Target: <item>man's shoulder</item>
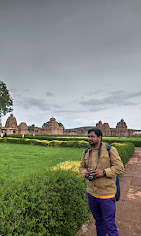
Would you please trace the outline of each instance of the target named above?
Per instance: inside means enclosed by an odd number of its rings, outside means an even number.
[[[108,144],[106,144],[102,142],[102,148],[105,149],[110,152],[110,151],[114,151],[113,152],[117,149],[113,146]]]
[[[102,143],[102,147],[103,149],[107,149],[106,145],[107,146],[108,145],[103,142]]]

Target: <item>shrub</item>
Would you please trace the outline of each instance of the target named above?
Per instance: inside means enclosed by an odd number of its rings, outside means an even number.
[[[62,141],[77,141],[75,142],[82,141],[86,141],[87,143],[88,139],[87,136],[73,135],[42,135],[36,134],[35,136],[31,135],[25,135],[24,137],[28,139],[48,140],[49,141],[55,140]],[[134,144],[136,148],[137,147],[141,147],[141,137],[103,137],[103,141],[109,144],[112,144],[113,142],[120,143],[130,142]],[[22,135],[20,134],[10,134],[12,135],[8,135],[8,137],[17,138],[21,138]]]
[[[124,165],[127,165],[125,164],[129,161],[130,157],[132,157],[134,153],[135,147],[133,143],[125,142],[127,143],[112,143],[112,147],[113,145],[117,150],[119,154]]]
[[[14,143],[19,144],[28,144],[44,146],[61,147],[74,147],[78,148],[85,147],[83,148],[88,147],[88,142],[84,141],[78,141],[80,140],[74,141],[75,140],[69,141],[62,141],[54,140],[50,141],[46,140],[30,139],[26,138],[13,138],[7,137],[9,138],[0,138],[0,142]]]
[[[64,161],[66,162],[62,162],[55,166],[50,169],[55,170],[61,169],[64,170],[70,170],[74,172],[79,175],[80,175],[79,169],[80,165],[80,161]]]
[[[0,200],[0,220],[1,224],[0,231],[0,235],[10,235],[37,236],[53,236],[51,235],[60,236],[60,235],[67,236],[71,236],[75,235],[78,229],[89,217],[89,209],[86,194],[86,187],[84,181],[81,177],[76,176],[75,174],[70,171],[56,170],[58,171],[50,171],[45,174],[38,176],[37,175],[29,177],[20,181],[8,181],[2,184],[1,183]]]
[[[127,143],[125,142],[129,143],[127,142],[133,143],[135,147],[141,147],[141,137],[125,137],[127,138],[123,137],[103,137],[103,141],[109,143],[107,144],[111,144],[115,142],[116,143]]]

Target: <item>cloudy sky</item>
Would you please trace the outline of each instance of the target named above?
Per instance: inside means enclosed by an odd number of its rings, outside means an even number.
[[[25,122],[29,125],[34,124],[40,127],[52,117],[55,117],[58,122],[62,122],[65,128],[71,128],[83,126],[93,126],[100,120],[108,123],[113,129],[122,118],[126,121],[128,128],[141,129],[141,0],[49,0],[0,0],[0,80],[5,82],[9,90],[14,102],[13,113],[17,120],[17,123]],[[3,127],[7,118],[10,114],[2,118]]]

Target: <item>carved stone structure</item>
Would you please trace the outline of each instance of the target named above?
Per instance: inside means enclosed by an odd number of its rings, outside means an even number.
[[[111,134],[110,127],[108,123],[104,123],[103,126],[103,131],[105,135],[103,136],[111,136]]]
[[[18,129],[17,124],[16,118],[12,115],[14,114],[11,114],[9,118],[7,120],[5,126],[5,128],[0,129],[4,132],[2,133],[11,134],[16,134]]]
[[[52,117],[48,123],[47,121],[47,125],[42,128],[41,128],[40,132],[41,130],[41,134],[48,134],[57,135],[58,134],[63,135],[63,127],[59,126],[58,122],[56,122],[56,119]]]
[[[27,134],[29,133],[27,124],[25,122],[21,122],[19,126],[17,125],[17,121],[15,117],[14,118],[13,114],[11,114],[10,117],[8,117],[5,124],[5,128],[3,128],[0,130],[4,133],[9,134]]]
[[[16,129],[17,127],[17,123],[16,119],[13,115],[12,113],[9,118],[7,120],[5,126],[5,128],[12,128]]]
[[[1,132],[8,134],[40,134],[63,135],[63,134],[68,135],[76,135],[87,136],[88,132],[88,128],[68,129],[63,130],[63,127],[59,126],[59,125],[55,118],[51,117],[49,122],[42,128],[37,128],[33,131],[28,131],[28,127],[26,123],[25,122],[21,122],[18,127],[16,119],[12,113],[9,118],[7,120],[5,126],[5,128],[1,128]],[[129,137],[133,136],[133,131],[132,129],[128,129],[126,124],[124,120],[122,118],[121,121],[117,123],[117,124],[116,128],[110,128],[109,124],[107,123],[103,123],[102,125],[102,121],[99,121],[96,125],[96,127],[102,130],[103,136],[108,136]]]
[[[117,133],[117,136],[121,136],[125,137],[129,136],[133,136],[133,131],[131,129],[127,129],[127,126],[123,119],[121,119],[121,121],[117,123],[116,129]]]
[[[124,120],[122,118],[121,121],[117,123],[117,124],[116,128],[110,128],[108,123],[101,124],[103,123],[100,120],[96,125],[97,128],[101,129],[101,130],[103,134],[103,136],[111,136],[116,137],[114,136],[121,137],[132,137],[133,135],[133,131],[132,129],[128,129],[126,124]]]
[[[29,134],[28,127],[26,123],[25,122],[21,122],[19,126],[18,127],[18,133],[21,134]]]

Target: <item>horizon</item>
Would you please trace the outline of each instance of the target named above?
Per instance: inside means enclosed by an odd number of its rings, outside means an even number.
[[[115,127],[111,127],[109,123],[107,122],[103,122],[105,121],[99,120],[95,125],[87,126],[81,126],[69,128],[66,128],[65,127],[63,123],[61,121],[57,121],[55,117],[51,116],[53,117],[50,117],[50,118],[47,122],[49,122],[51,118],[54,118],[55,118],[55,119],[57,123],[61,123],[64,127],[65,129],[74,129],[87,128],[96,127],[96,124],[101,121],[103,125],[104,124],[109,124],[109,127],[112,128],[116,128],[116,127],[115,125]],[[22,121],[19,123],[17,122],[17,127],[18,126],[23,122],[27,124],[27,126],[30,126],[35,125],[35,127],[38,128],[42,128],[43,125],[45,123],[46,123],[45,121],[42,125],[42,126],[36,126],[37,125],[33,123],[31,124],[30,125],[25,122],[26,121]],[[117,121],[116,125],[122,120],[123,119],[127,126],[127,130],[128,128],[129,130],[128,125],[124,119],[125,118],[122,118],[118,121]],[[12,114],[13,116],[13,118],[14,116],[16,120],[17,121],[17,120],[12,111],[8,117],[7,117],[6,121],[8,121],[7,120],[11,115]],[[136,131],[140,131],[141,129],[137,129],[131,128],[131,129]],[[4,124],[4,127],[2,123],[2,128],[6,127],[5,126]],[[4,123],[6,124],[6,122]]]

